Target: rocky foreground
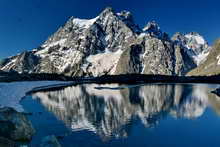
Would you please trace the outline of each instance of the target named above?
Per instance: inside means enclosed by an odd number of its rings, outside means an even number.
[[[12,108],[7,107],[3,108],[0,108],[0,138],[1,145],[2,144],[6,143],[4,144],[15,145],[16,140],[17,141],[30,141],[35,132],[35,130],[32,125],[30,121],[26,118],[25,114],[17,112]]]
[[[19,112],[18,112],[12,108],[6,107],[2,108],[0,108],[0,146],[3,147],[19,147],[21,144],[26,142],[27,143],[31,141],[32,137],[35,133],[35,129],[33,127],[31,122],[27,119],[26,115],[30,115],[31,114],[27,114]],[[43,147],[61,147],[55,136],[45,136],[47,137],[43,138],[40,146]]]

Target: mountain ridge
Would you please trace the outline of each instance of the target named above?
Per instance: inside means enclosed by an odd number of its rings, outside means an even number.
[[[21,73],[54,73],[63,74],[69,76],[97,76],[123,74],[150,74],[173,75],[184,75],[204,61],[209,52],[210,48],[202,36],[197,33],[182,34],[178,34],[170,38],[168,34],[162,31],[156,22],[149,22],[142,30],[134,21],[131,13],[127,11],[124,11],[117,13],[111,8],[107,7],[96,17],[92,19],[82,19],[71,17],[66,24],[61,27],[44,42],[39,48],[24,52],[15,56],[7,58],[1,61],[0,66],[0,70],[7,71],[15,71]]]

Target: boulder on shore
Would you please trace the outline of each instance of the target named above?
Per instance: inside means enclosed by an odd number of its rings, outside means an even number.
[[[6,107],[2,108],[0,108],[0,137],[3,137],[11,140],[18,141],[30,141],[35,132],[35,131],[30,121],[26,118],[25,114],[18,112],[12,108]]]

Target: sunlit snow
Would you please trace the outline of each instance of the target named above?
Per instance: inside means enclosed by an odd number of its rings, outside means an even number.
[[[206,43],[203,37],[199,35],[194,35],[189,34],[185,35],[185,37],[191,40],[192,39],[193,39],[199,44],[205,44]]]
[[[84,19],[74,18],[72,22],[74,23],[72,24],[75,24],[81,28],[89,28],[93,23],[94,25],[94,23],[98,18],[97,16],[96,18],[90,19]]]

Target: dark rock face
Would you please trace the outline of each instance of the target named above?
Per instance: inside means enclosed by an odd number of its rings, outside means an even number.
[[[186,52],[182,46],[177,44],[174,44],[175,58],[175,73],[178,75],[184,75],[189,71],[197,67],[197,66],[194,62]]]
[[[35,132],[34,128],[32,126],[31,122],[28,120],[27,119],[24,114],[17,112],[14,109],[6,107],[7,108],[1,108],[0,111],[0,136],[6,138],[13,140],[30,140]]]
[[[145,41],[145,52],[143,58],[144,65],[143,72],[141,73],[148,74],[160,74],[171,75],[175,74],[174,71],[174,55],[173,57],[174,52],[171,42],[165,41],[155,38],[150,38]]]
[[[206,51],[207,51],[208,45],[199,34],[193,33],[184,35],[176,33],[172,39],[164,32],[160,28],[156,22],[149,22],[143,30],[142,30],[136,25],[130,12],[124,11],[117,13],[111,8],[106,8],[96,17],[92,19],[80,19],[71,17],[64,26],[61,27],[38,48],[28,52],[25,52],[16,56],[5,59],[0,62],[0,70],[7,71],[15,71],[21,73],[51,73],[64,74],[70,76],[91,76],[112,75],[126,73],[158,74],[167,75],[184,75],[200,63],[200,55]]]
[[[136,44],[135,45],[131,45],[129,49],[125,50],[120,57],[117,65],[116,68],[115,74],[127,74],[136,73],[140,73],[142,68],[141,65],[142,67],[141,63],[141,59],[139,55],[140,55],[143,50],[143,46]]]

